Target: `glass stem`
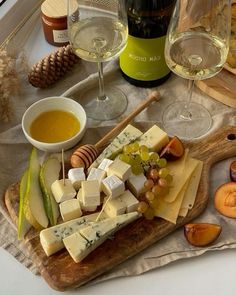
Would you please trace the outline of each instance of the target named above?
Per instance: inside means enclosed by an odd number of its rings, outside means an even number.
[[[195,81],[193,80],[188,80],[188,98],[184,106],[184,109],[182,111],[180,116],[182,120],[189,120],[189,122],[192,118],[192,115],[189,109],[190,104],[192,99],[194,84]]]
[[[104,79],[103,70],[103,66],[102,62],[98,62],[98,67],[99,83],[99,93],[97,99],[98,101],[102,101],[106,99],[107,98],[105,94],[104,85]]]

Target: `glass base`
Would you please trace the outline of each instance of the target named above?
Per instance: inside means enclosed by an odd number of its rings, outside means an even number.
[[[123,114],[127,107],[128,102],[126,97],[124,93],[120,90],[115,87],[109,87],[109,86],[105,88],[105,93],[106,95],[102,101],[97,98],[98,92],[98,88],[89,89],[82,93],[79,94],[81,98],[80,103],[84,108],[87,115],[90,118],[101,121],[111,120],[116,118]]]
[[[201,105],[197,103],[192,102],[188,104],[188,109],[186,109],[186,102],[181,101],[170,104],[164,112],[162,119],[164,128],[167,133],[172,136],[176,136],[180,138],[187,139],[193,139],[202,136],[207,133],[210,128],[212,124],[212,119],[210,114],[206,108]]]

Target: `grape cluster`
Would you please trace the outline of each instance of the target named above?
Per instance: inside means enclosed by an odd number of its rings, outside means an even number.
[[[123,161],[131,165],[132,171],[135,175],[142,173],[146,175],[147,179],[144,185],[144,193],[140,197],[140,201],[138,211],[143,214],[146,218],[150,220],[154,218],[155,214],[155,209],[158,208],[159,203],[158,200],[168,194],[171,183],[173,179],[168,168],[166,167],[167,163],[166,159],[159,157],[158,153],[153,152],[149,152],[148,146],[143,145],[139,146],[138,142],[134,142],[134,143],[124,146],[123,151],[118,158]]]

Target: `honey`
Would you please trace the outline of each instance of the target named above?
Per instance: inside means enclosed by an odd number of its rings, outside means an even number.
[[[68,140],[78,133],[80,129],[80,123],[76,116],[73,113],[61,110],[51,110],[41,114],[31,123],[30,130],[30,134],[32,138],[38,141],[48,143],[55,143]]]

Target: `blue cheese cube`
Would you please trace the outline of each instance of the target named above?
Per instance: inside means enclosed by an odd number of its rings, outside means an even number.
[[[82,197],[82,189],[80,189],[77,194],[77,198],[80,204],[80,206],[83,211],[92,212],[96,211],[97,207],[98,206],[88,206],[84,205]]]
[[[87,180],[98,180],[100,188],[100,192],[101,190],[101,185],[102,181],[106,176],[106,172],[103,170],[96,168],[91,168],[91,169],[87,178]]]
[[[104,208],[104,212],[110,217],[114,217],[125,213],[127,207],[125,201],[124,203],[120,197],[119,197],[108,200],[109,197],[106,197],[104,200],[104,204],[106,204]]]
[[[123,181],[120,180],[117,176],[113,175],[106,177],[102,182],[102,189],[104,193],[108,196],[112,198],[115,198],[122,194],[125,190],[125,186]]]
[[[67,200],[72,199],[76,196],[76,192],[70,180],[69,179],[65,179],[65,183],[63,179],[59,179],[61,180],[57,180],[52,183],[51,188],[53,195],[57,203],[63,202],[63,201]]]
[[[81,182],[82,196],[82,200],[84,205],[87,206],[99,206],[100,204],[100,186],[98,180],[87,180]]]
[[[144,184],[147,179],[145,175],[142,173],[138,175],[136,175],[132,174],[129,178],[127,182],[127,186],[132,193],[138,198],[143,191],[144,193]]]
[[[139,202],[135,196],[128,190],[127,190],[119,197],[124,205],[125,205],[126,209],[126,211],[124,212],[128,213],[137,211],[139,203]]]
[[[79,201],[78,199],[71,199],[63,202],[59,204],[60,211],[63,221],[68,221],[73,219],[78,218],[82,216],[82,213]]]
[[[104,158],[106,159],[103,159],[101,163],[99,164],[98,168],[105,171],[106,173],[108,168],[113,162],[113,160],[108,159]]]
[[[79,168],[75,168],[69,169],[68,173],[68,177],[71,181],[75,189],[78,191],[81,186],[81,182],[85,180],[86,179],[84,171],[84,168],[80,167]]]
[[[132,172],[131,171],[131,166],[128,164],[122,161],[118,158],[116,158],[113,163],[109,166],[107,170],[107,174],[108,176],[115,175],[121,179],[124,182],[129,178]]]

